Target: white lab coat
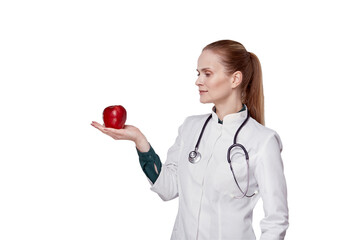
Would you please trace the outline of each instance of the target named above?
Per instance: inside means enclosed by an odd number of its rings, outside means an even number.
[[[232,240],[251,240],[256,239],[252,226],[252,217],[253,209],[260,197],[262,197],[265,216],[260,223],[262,233],[260,240],[277,240],[284,239],[288,224],[287,190],[281,155],[282,143],[279,136],[275,131],[260,124],[250,117],[238,135],[237,142],[245,146],[249,154],[250,180],[248,195],[258,191],[256,195],[250,198],[237,199],[233,197],[242,195],[237,187],[227,161],[227,150],[232,143],[236,131],[246,117],[246,111],[226,115],[223,120],[223,124],[218,124],[218,117],[212,107],[212,117],[206,127],[199,146],[199,151],[202,155],[200,162],[193,164],[188,161],[189,152],[194,149],[202,128],[209,114],[191,116],[186,118],[178,130],[178,135],[174,144],[168,151],[166,160],[157,179],[150,189],[158,194],[162,200],[167,201],[179,197],[179,207],[172,234],[171,240],[207,240],[211,239]],[[234,148],[231,152],[233,169],[240,187],[244,190],[246,186],[246,161],[240,148]]]

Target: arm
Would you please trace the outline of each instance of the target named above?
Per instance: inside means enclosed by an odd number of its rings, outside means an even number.
[[[155,182],[158,177],[161,170],[162,164],[159,157],[155,152],[151,145],[149,143],[147,144],[150,145],[143,148],[139,145],[136,149],[139,157],[139,160],[141,167],[145,174],[151,182],[151,183],[155,183]],[[148,149],[149,146],[151,148],[148,151],[144,152],[139,151],[138,147],[142,149]]]
[[[265,217],[261,220],[260,225],[262,232],[260,240],[280,240],[284,239],[289,224],[288,220],[287,189],[286,182],[283,170],[283,164],[281,156],[282,144],[279,134],[275,133],[267,140],[259,154],[260,158],[258,161],[254,174],[259,186],[259,192],[261,195],[263,202]]]
[[[134,126],[130,125],[125,125],[123,129],[106,128],[105,126],[94,121],[90,124],[94,127],[100,130],[100,131],[116,140],[130,140],[135,142],[137,151],[138,151],[141,166],[146,175],[151,179],[151,183],[155,182],[158,175],[161,169],[161,162],[159,158],[153,150],[148,142],[146,138],[138,128]],[[151,167],[151,161],[154,165],[154,168]]]
[[[181,149],[183,146],[182,131],[184,123],[178,129],[178,135],[176,139],[174,144],[170,147],[167,153],[167,158],[165,162],[162,166],[161,171],[156,181],[150,189],[158,194],[162,200],[166,201],[174,199],[178,196],[178,185],[177,176],[178,172],[177,172]]]
[[[181,136],[183,123],[178,130],[178,135],[174,144],[168,151],[167,159],[161,170],[157,169],[159,174],[157,179],[155,183],[150,182],[152,186],[150,189],[155,192],[165,201],[170,200],[178,196],[177,168],[178,164],[180,150],[183,145],[183,141]],[[106,128],[105,126],[93,121],[91,125],[99,130],[104,133],[117,140],[130,140],[135,142],[137,149],[141,152],[145,152],[149,151],[151,147],[146,138],[139,129],[133,126],[129,125],[125,125],[123,129],[118,129]],[[161,168],[155,164],[154,168],[157,167]]]

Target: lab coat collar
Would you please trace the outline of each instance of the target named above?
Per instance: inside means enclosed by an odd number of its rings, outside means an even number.
[[[223,125],[241,124],[246,118],[247,116],[247,109],[248,109],[246,104],[244,104],[246,109],[243,111],[235,113],[227,114],[229,115],[224,116],[223,121]],[[217,122],[219,122],[219,120],[218,116],[215,111],[215,104],[212,108],[212,119],[214,120],[213,123],[222,125]]]

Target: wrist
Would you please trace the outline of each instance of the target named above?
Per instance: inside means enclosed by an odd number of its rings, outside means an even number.
[[[145,136],[143,135],[140,136],[134,141],[137,149],[141,152],[148,152],[150,149],[150,145],[147,140]]]

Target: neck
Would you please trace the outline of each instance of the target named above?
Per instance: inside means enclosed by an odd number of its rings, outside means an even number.
[[[242,102],[240,101],[238,101],[232,104],[215,104],[216,112],[217,115],[221,122],[226,115],[239,112],[242,108]]]

